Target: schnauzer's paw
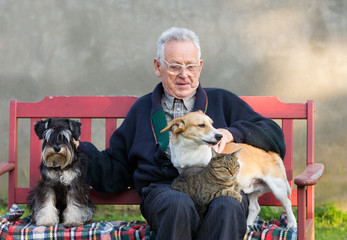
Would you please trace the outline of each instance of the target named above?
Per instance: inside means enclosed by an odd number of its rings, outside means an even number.
[[[81,214],[77,212],[69,212],[65,210],[64,214],[64,222],[62,223],[65,227],[70,228],[68,227],[73,227],[80,226],[84,224],[84,222],[82,218],[82,214]]]
[[[78,223],[76,222],[70,222],[66,221],[61,224],[66,228],[68,228],[77,227],[83,225],[83,222]]]
[[[47,226],[45,227],[57,225],[59,224],[59,217],[48,216],[45,216],[41,217],[37,217],[35,220],[35,224],[38,226]]]

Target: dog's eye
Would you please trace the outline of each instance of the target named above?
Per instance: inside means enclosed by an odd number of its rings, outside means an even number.
[[[205,128],[205,124],[199,124],[198,127],[203,128]]]

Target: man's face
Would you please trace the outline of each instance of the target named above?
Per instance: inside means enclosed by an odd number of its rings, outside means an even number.
[[[168,94],[176,98],[181,99],[188,97],[194,93],[197,88],[199,84],[199,77],[201,72],[202,66],[202,60],[199,61],[198,56],[198,51],[196,47],[192,41],[180,41],[172,40],[167,42],[164,48],[164,52],[165,60],[170,64],[174,63],[183,65],[196,64],[200,65],[199,69],[197,73],[188,75],[186,69],[183,69],[181,73],[177,75],[175,75],[168,73],[168,63],[161,64],[158,59],[154,59],[154,66],[155,74],[162,79],[162,83],[165,90]]]

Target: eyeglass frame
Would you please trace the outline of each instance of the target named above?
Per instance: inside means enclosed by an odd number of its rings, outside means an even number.
[[[188,74],[188,72],[190,73],[190,71],[188,71],[187,70],[188,67],[196,67],[200,68],[201,67],[200,63],[196,64],[192,64],[184,65],[177,63],[171,63],[167,62],[163,57],[163,61],[167,64],[169,68],[168,69],[173,65],[179,66],[181,68],[180,72],[176,74],[170,73],[171,74],[176,76],[182,73],[183,69],[185,69],[187,71],[187,75],[191,75],[189,76],[195,75],[193,74]]]

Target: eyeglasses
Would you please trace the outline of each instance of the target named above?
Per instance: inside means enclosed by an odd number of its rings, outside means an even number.
[[[190,76],[193,76],[198,74],[200,69],[200,64],[195,64],[183,65],[175,63],[169,63],[164,59],[163,58],[164,62],[168,65],[168,73],[174,75],[179,75],[185,68],[185,72]]]

